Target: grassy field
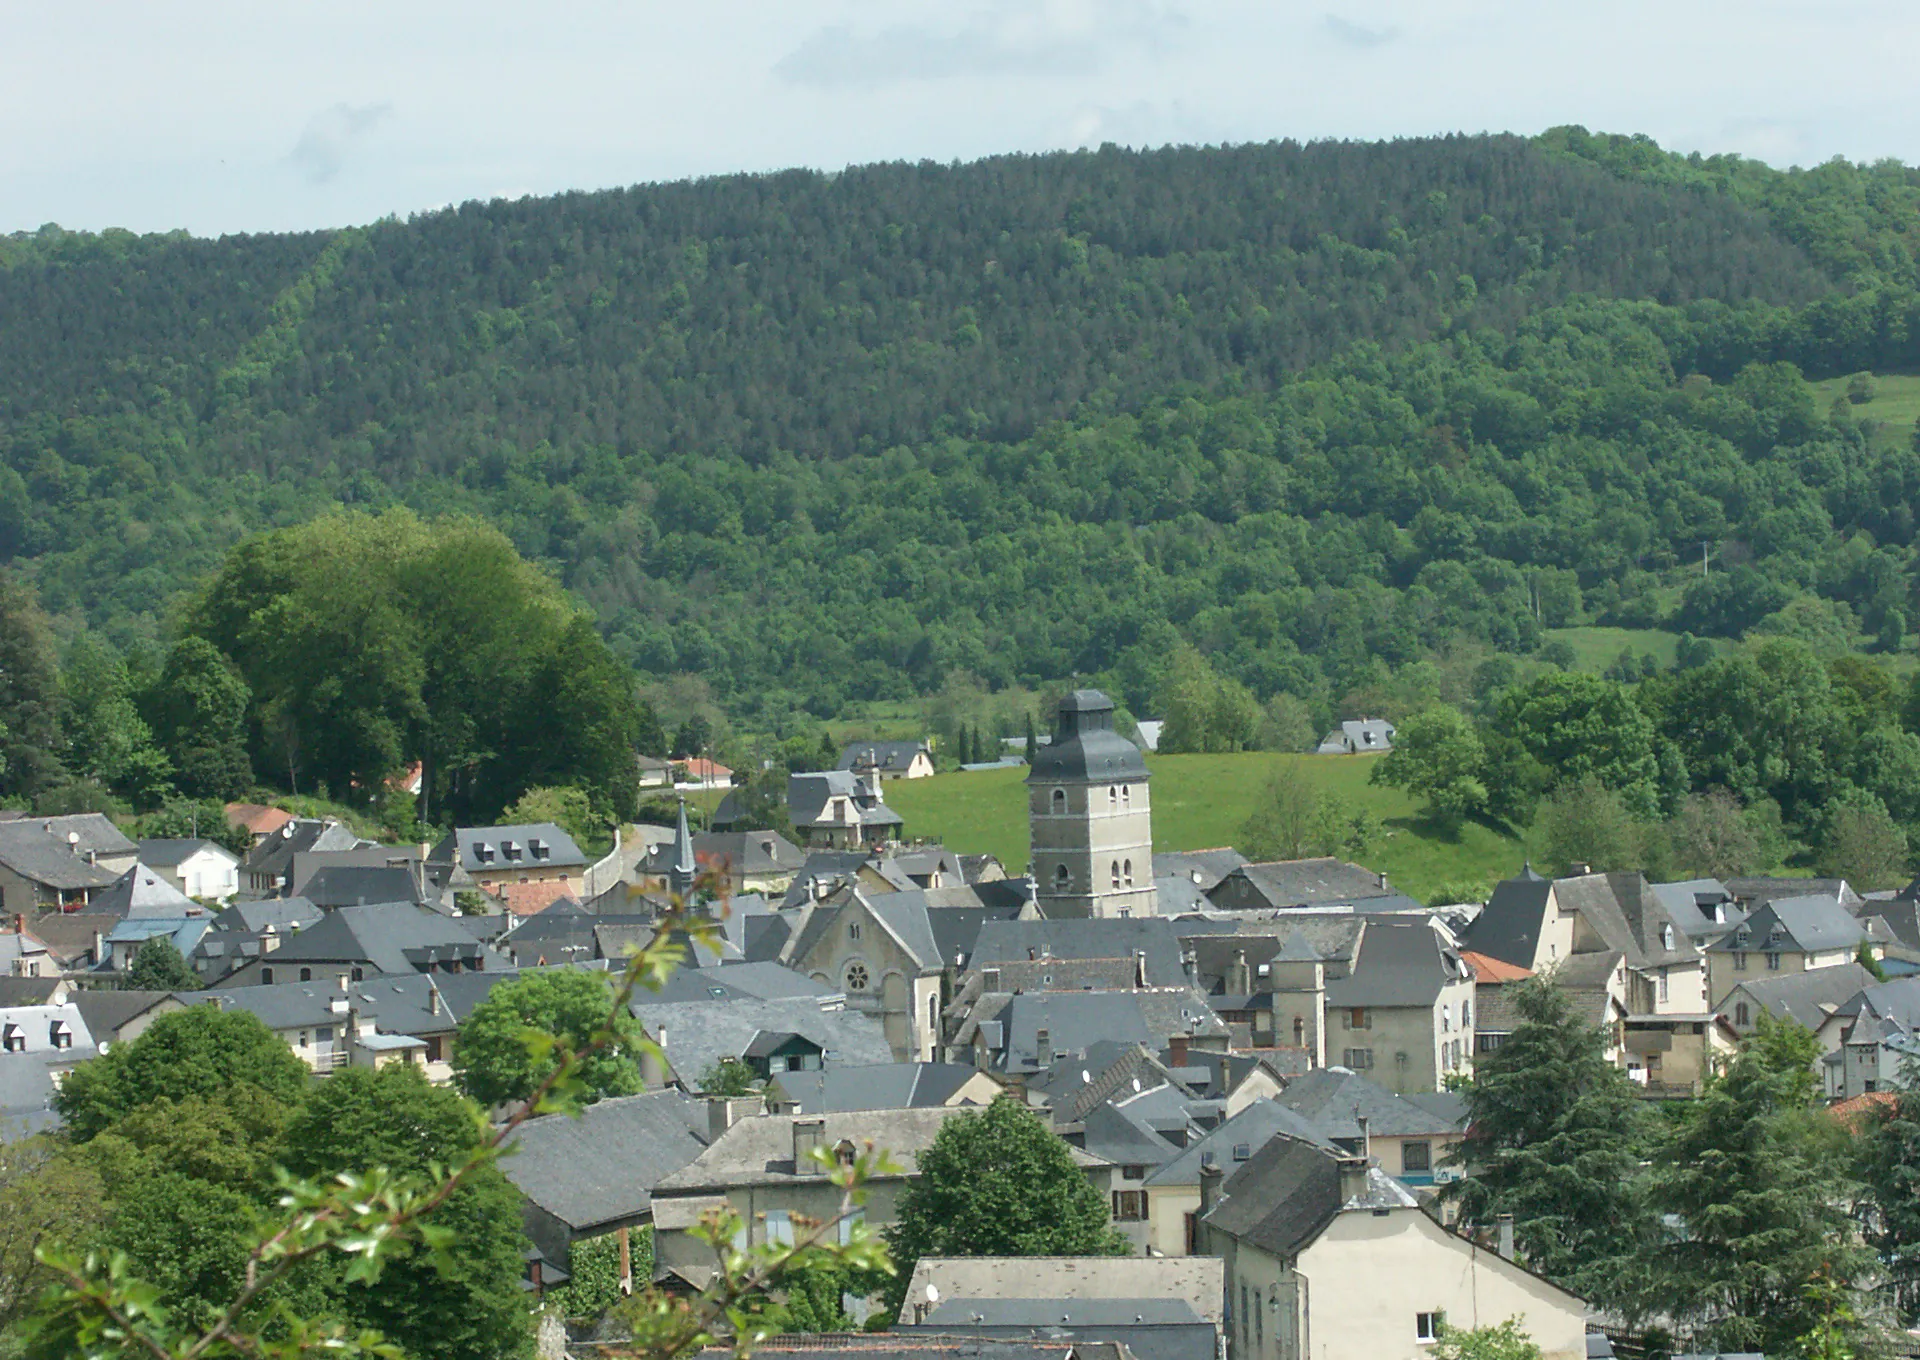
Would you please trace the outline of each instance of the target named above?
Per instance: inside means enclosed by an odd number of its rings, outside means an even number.
[[[1471,822],[1450,839],[1416,816],[1416,806],[1397,790],[1373,787],[1366,782],[1377,757],[1289,756],[1271,753],[1150,756],[1156,851],[1176,851],[1232,845],[1276,766],[1294,760],[1305,777],[1353,802],[1373,808],[1385,822],[1386,834],[1367,860],[1368,867],[1385,871],[1396,885],[1423,900],[1445,883],[1478,882],[1490,884],[1517,871],[1527,852],[1519,840]],[[958,853],[993,853],[1016,874],[1026,866],[1028,855],[1023,768],[941,775],[930,779],[888,784],[887,800],[906,819],[908,835],[940,841]]]
[[[1651,653],[1663,668],[1672,667],[1679,635],[1665,630],[1590,626],[1546,630],[1547,638],[1568,642],[1572,646],[1576,659],[1576,669],[1592,672],[1601,672],[1616,659],[1624,648],[1630,648],[1637,656]]]
[[[1873,437],[1875,443],[1887,447],[1912,440],[1920,415],[1920,375],[1887,374],[1874,376],[1875,394],[1872,401],[1852,408],[1857,420],[1875,422],[1878,427]],[[1834,378],[1812,384],[1823,411],[1836,398],[1845,394],[1848,378]]]

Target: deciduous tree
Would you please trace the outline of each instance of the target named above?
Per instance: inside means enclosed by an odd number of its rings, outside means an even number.
[[[464,1093],[485,1108],[527,1098],[559,1059],[560,1050],[579,1050],[605,1019],[612,985],[607,974],[596,971],[555,970],[525,974],[495,987],[460,1026],[454,1049],[455,1081]],[[628,1016],[621,1021],[621,1041],[588,1057],[581,1072],[585,1101],[637,1093],[644,1087],[637,1060],[642,1037],[637,1024]],[[524,1039],[533,1031],[555,1036],[554,1050],[539,1058],[529,1051]]]

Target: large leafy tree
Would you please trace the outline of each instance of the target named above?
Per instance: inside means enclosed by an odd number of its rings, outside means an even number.
[[[215,800],[234,799],[246,791],[254,780],[246,742],[246,722],[252,695],[248,685],[225,655],[203,637],[184,636],[169,650],[161,672],[143,696],[143,708],[157,738],[171,759],[179,785],[189,797]]]
[[[1130,1249],[1126,1239],[1112,1229],[1108,1203],[1074,1163],[1068,1145],[1023,1103],[1001,1096],[983,1110],[950,1116],[917,1161],[918,1174],[900,1196],[896,1222],[884,1232],[898,1272],[891,1287],[892,1305],[896,1310],[914,1265],[922,1256],[1039,1256],[1126,1255]]]
[[[1622,1297],[1620,1269],[1648,1246],[1653,1220],[1638,1173],[1651,1130],[1646,1113],[1628,1078],[1607,1058],[1605,1034],[1548,980],[1534,979],[1512,984],[1519,1022],[1499,1048],[1478,1058],[1467,1093],[1469,1131],[1454,1159],[1464,1175],[1445,1192],[1457,1200],[1467,1221],[1491,1229],[1501,1215],[1513,1215],[1518,1248],[1531,1267],[1583,1297],[1603,1304]]]
[[[1695,1328],[1703,1340],[1722,1350],[1793,1354],[1803,1339],[1833,1324],[1825,1292],[1864,1280],[1869,1264],[1846,1211],[1852,1190],[1840,1134],[1817,1105],[1819,1044],[1812,1033],[1791,1021],[1776,1021],[1765,1011],[1722,1076],[1710,1082],[1702,1096],[1685,1109],[1656,1155],[1651,1188],[1656,1203],[1683,1225],[1645,1255],[1648,1304]]]
[[[78,1066],[66,1077],[55,1097],[55,1107],[63,1117],[71,1137],[83,1143],[135,1110],[162,1098],[176,1100],[219,1093],[237,1085],[247,1085],[282,1103],[296,1103],[309,1084],[309,1071],[280,1038],[249,1013],[198,1005],[157,1018],[140,1036]]]
[[[501,532],[471,520],[426,522],[401,509],[377,514],[336,514],[238,544],[189,613],[189,630],[231,659],[250,692],[255,768],[296,785],[323,786],[336,797],[370,801],[406,760],[425,764],[424,815],[490,819],[531,786],[573,785],[588,791],[610,819],[631,817],[638,788],[631,754],[642,727],[630,676],[612,657],[587,620],[549,577],[521,558]]]
[[[0,1337],[4,1336],[21,1320],[41,1289],[50,1283],[53,1275],[37,1262],[35,1253],[44,1243],[81,1241],[96,1228],[106,1213],[102,1181],[90,1164],[54,1136],[41,1134],[0,1144]]]
[[[450,1360],[503,1360],[532,1352],[530,1318],[519,1289],[527,1243],[520,1229],[520,1195],[497,1169],[477,1171],[423,1221],[452,1235],[440,1261],[421,1244],[409,1243],[395,1250],[377,1286],[348,1282],[342,1269],[327,1270],[321,1286],[339,1312],[360,1326],[373,1327],[411,1354],[442,1356]],[[347,1068],[318,1087],[287,1129],[283,1147],[288,1171],[313,1179],[379,1165],[404,1175],[426,1176],[434,1166],[454,1166],[480,1148],[488,1132],[482,1115],[452,1090],[428,1084],[416,1067],[396,1064],[377,1071]]]
[[[202,985],[200,978],[188,965],[171,940],[164,937],[156,937],[143,943],[136,952],[123,980],[123,985],[130,990],[165,991],[198,991]]]
[[[556,1037],[558,1043],[579,1051],[608,1019],[613,992],[608,973],[557,969],[528,973],[495,987],[461,1025],[454,1049],[455,1081],[465,1094],[486,1108],[529,1097],[553,1068],[558,1055],[530,1051],[525,1038],[536,1030]],[[590,1055],[579,1073],[581,1098],[589,1102],[603,1097],[635,1094],[644,1088],[637,1057],[643,1039],[638,1024],[625,1014],[613,1018],[620,1040]]]
[[[1659,775],[1653,726],[1623,685],[1582,673],[1553,671],[1504,694],[1494,720],[1497,730],[1517,741],[1528,754],[1553,773],[1557,782],[1572,782],[1591,776],[1619,792],[1629,807],[1645,815],[1654,811]]]
[[[1471,722],[1455,708],[1437,705],[1407,716],[1396,729],[1393,748],[1372,770],[1370,783],[1399,787],[1426,802],[1431,813],[1442,820],[1457,821],[1487,802],[1487,789],[1482,775],[1486,752]]]
[[[1855,1149],[1855,1172],[1863,1188],[1868,1208],[1866,1238],[1886,1276],[1888,1295],[1904,1327],[1920,1322],[1920,1093],[1906,1073],[1898,1087],[1859,1119]]]

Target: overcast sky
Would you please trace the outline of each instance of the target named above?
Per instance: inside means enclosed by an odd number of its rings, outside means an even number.
[[[1920,162],[1920,6],[1909,0],[1585,0],[1387,0],[1361,5],[1255,0],[699,0],[670,6],[626,0],[554,0],[540,5],[484,0],[80,0],[34,5],[15,0],[0,9],[0,232],[60,224],[213,233],[342,225],[464,201],[738,171],[1077,147],[1541,129],[1559,123],[1647,133],[1679,149],[1735,150],[1781,164],[1894,156]]]

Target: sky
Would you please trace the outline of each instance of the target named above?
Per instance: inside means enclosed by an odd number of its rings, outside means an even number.
[[[710,0],[672,5],[625,0],[459,0],[69,0],[57,5],[0,4],[0,233],[56,222],[71,229],[188,230],[200,235],[345,226],[466,201],[798,166],[829,169],[882,160],[948,160],[1063,148],[1540,130],[1561,123],[1646,134],[1680,150],[1735,151],[1782,165],[1889,156],[1920,163],[1920,7],[1909,0],[1605,0],[1384,0],[1360,5],[1258,0]]]

